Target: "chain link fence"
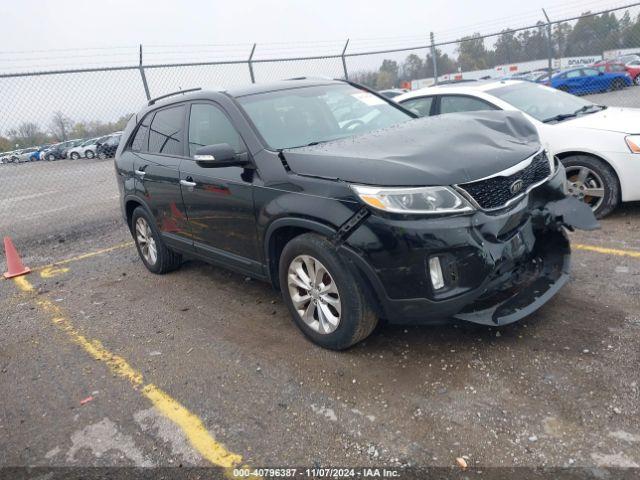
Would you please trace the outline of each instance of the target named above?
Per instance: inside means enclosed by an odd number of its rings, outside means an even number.
[[[0,233],[24,240],[41,240],[82,234],[110,222],[114,223],[119,217],[118,194],[111,160],[121,132],[131,114],[140,109],[149,98],[192,87],[215,89],[302,76],[347,78],[378,90],[427,88],[431,85],[485,79],[519,79],[541,83],[612,106],[640,107],[640,2],[603,11],[586,13],[561,20],[545,18],[527,27],[507,28],[493,34],[474,33],[470,35],[425,35],[422,45],[403,45],[402,39],[388,39],[388,49],[368,49],[366,41],[323,42],[324,54],[308,53],[304,45],[286,44],[279,45],[173,46],[125,47],[114,49],[87,49],[81,53],[59,50],[32,52],[0,52]]]

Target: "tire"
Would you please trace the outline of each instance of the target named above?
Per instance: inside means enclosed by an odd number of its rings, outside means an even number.
[[[603,218],[608,215],[616,208],[620,201],[620,188],[618,179],[613,169],[605,162],[597,158],[586,155],[572,155],[561,160],[567,172],[567,186],[569,193],[581,200],[591,204],[596,218]],[[600,182],[604,192],[600,202],[594,202],[595,197],[584,196],[585,193],[580,190],[580,186],[588,187],[596,187]],[[587,178],[585,182],[580,182],[580,173],[585,171],[580,169],[586,169],[592,172]],[[580,193],[583,193],[583,198],[580,198]]]
[[[635,77],[634,82],[634,83],[636,86],[640,86],[640,74],[639,74]]]
[[[87,150],[85,153],[85,157],[88,159],[90,159],[94,158],[95,155],[93,151],[91,150]]]
[[[157,274],[164,274],[175,270],[180,267],[182,260],[182,256],[166,247],[156,227],[153,219],[144,207],[137,207],[132,214],[131,225],[131,230],[136,246],[139,255],[146,268],[151,272]],[[152,241],[155,248],[155,257],[149,253],[149,247],[145,248],[143,237],[146,238],[147,247]],[[142,236],[138,229],[139,224],[146,224],[148,229]]]
[[[340,258],[334,245],[324,237],[311,233],[296,237],[285,245],[280,258],[278,275],[283,298],[295,323],[308,339],[322,347],[333,350],[342,350],[350,347],[369,336],[376,326],[378,320],[364,290],[365,287],[356,273]],[[321,267],[327,273],[322,276],[322,289],[311,283],[311,290],[305,289],[301,283],[293,283],[289,275],[291,266],[294,272],[296,265],[303,269],[303,273],[309,273],[308,262],[310,258],[319,272]],[[306,322],[294,304],[292,294],[309,297],[309,301],[297,301],[298,308],[305,312],[311,312]],[[320,320],[329,318],[325,311],[334,319],[334,323]],[[330,293],[317,294],[324,289]],[[304,277],[296,275],[297,282]],[[312,298],[317,298],[317,303],[313,303]],[[323,330],[323,326],[328,327],[329,331]],[[336,312],[338,320],[335,322]]]
[[[77,152],[73,152],[70,154],[70,158],[73,160],[77,160],[81,157],[80,156]]]
[[[568,93],[569,93],[569,87],[565,86],[566,85],[562,85],[557,88],[557,89],[563,92]]]
[[[615,91],[624,89],[627,85],[625,81],[619,78],[617,78],[612,81],[611,88],[612,91]]]
[[[55,155],[51,154],[49,154],[46,156],[46,160],[49,161],[55,161],[56,159]]]
[[[106,153],[102,152],[98,153],[98,158],[101,159],[106,159],[107,157]]]

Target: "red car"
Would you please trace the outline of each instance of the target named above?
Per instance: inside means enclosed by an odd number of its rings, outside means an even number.
[[[635,85],[640,85],[640,60],[633,60],[625,65],[628,73],[629,73],[633,80]]]
[[[636,85],[640,85],[640,60],[635,60],[626,64],[626,65],[620,62],[612,61],[602,61],[594,63],[593,66],[602,72],[627,72],[631,77],[633,81]]]

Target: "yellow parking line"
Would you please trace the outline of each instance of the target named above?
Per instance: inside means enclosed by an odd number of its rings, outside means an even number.
[[[572,247],[578,250],[589,251],[604,254],[618,256],[625,256],[635,258],[640,258],[640,251],[636,251],[619,249],[608,248],[589,245],[581,244],[572,244]]]
[[[103,346],[99,340],[87,338],[76,328],[66,316],[61,308],[45,296],[41,296],[36,299],[37,305],[50,316],[52,323],[68,335],[70,340],[78,345],[94,359],[105,363],[113,374],[129,381],[135,391],[138,391],[151,402],[158,411],[170,420],[183,431],[193,448],[204,458],[212,464],[220,467],[229,468],[240,465],[243,457],[227,450],[225,446],[213,438],[199,418],[176,400],[152,383],[145,384],[142,374],[134,369],[124,358],[111,352]],[[23,276],[14,279],[15,283],[22,292],[29,294],[34,294],[34,286]]]
[[[49,269],[81,260],[89,258],[111,252],[120,249],[126,248],[134,245],[134,243],[130,241],[115,245],[111,247],[106,248],[90,252],[66,259],[54,262],[53,263],[35,268],[34,271],[37,271]]]

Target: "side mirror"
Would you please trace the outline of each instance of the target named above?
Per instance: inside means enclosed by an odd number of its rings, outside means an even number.
[[[197,149],[195,154],[193,157],[199,165],[209,167],[243,166],[249,163],[247,154],[236,154],[233,148],[228,143],[220,143],[201,147]]]

